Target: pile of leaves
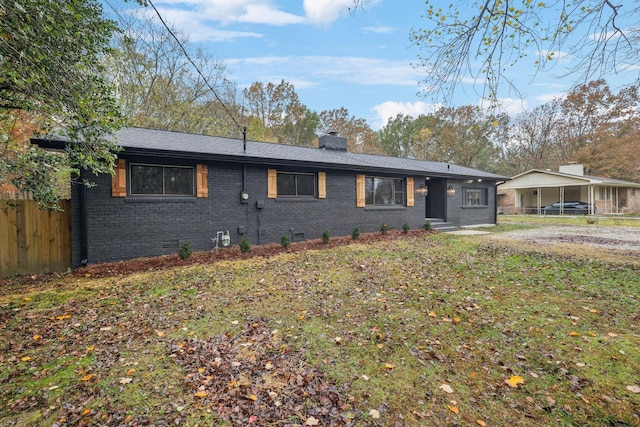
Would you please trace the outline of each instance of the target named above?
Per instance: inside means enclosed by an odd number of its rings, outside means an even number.
[[[198,408],[215,410],[219,417],[234,425],[331,426],[352,426],[355,421],[355,412],[351,404],[345,400],[346,386],[339,387],[328,382],[320,371],[306,365],[302,353],[294,351],[287,342],[285,335],[276,329],[271,329],[264,318],[258,318],[245,326],[239,335],[231,337],[227,334],[208,340],[192,339],[186,342],[180,341],[172,344],[172,356],[188,373],[186,377],[187,388],[192,390]]]

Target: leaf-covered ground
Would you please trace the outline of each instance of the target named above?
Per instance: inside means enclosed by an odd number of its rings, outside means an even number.
[[[557,425],[610,426],[640,425],[640,265],[633,263],[586,259],[569,254],[532,252],[498,241],[420,232],[406,236],[399,233],[342,246],[294,251],[276,251],[261,257],[190,264],[112,276],[76,275],[7,283],[0,291],[0,425],[258,425],[296,425],[421,426],[425,425],[536,426]]]

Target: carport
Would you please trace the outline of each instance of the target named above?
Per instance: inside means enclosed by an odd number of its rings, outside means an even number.
[[[583,201],[590,205],[589,214],[602,213],[623,213],[634,206],[636,198],[640,198],[640,184],[606,178],[583,175],[583,166],[578,164],[561,166],[559,172],[533,169],[515,176],[511,180],[498,184],[498,203],[500,212],[508,214],[542,214],[544,206],[557,202],[574,201]]]

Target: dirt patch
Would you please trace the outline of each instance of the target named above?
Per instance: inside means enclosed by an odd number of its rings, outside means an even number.
[[[616,260],[627,262],[640,262],[640,227],[604,227],[595,225],[591,226],[561,225],[547,225],[534,228],[503,233],[497,233],[486,236],[489,240],[506,242],[510,245],[528,249],[559,253],[563,253],[599,259]]]

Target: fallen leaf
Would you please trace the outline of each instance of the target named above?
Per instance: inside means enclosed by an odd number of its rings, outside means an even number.
[[[122,377],[119,379],[119,383],[122,384],[127,384],[131,382],[132,382],[132,378],[126,377]]]
[[[320,421],[312,416],[311,416],[306,420],[305,425],[306,426],[315,426],[319,425]]]
[[[607,335],[611,337],[615,337],[619,336],[617,334],[613,332],[609,332]]]
[[[446,392],[447,393],[453,393],[453,391],[452,387],[448,384],[442,384],[439,388]]]
[[[84,375],[81,379],[83,381],[88,381],[92,379],[93,378],[93,374],[88,374]]]
[[[202,398],[207,396],[208,394],[209,393],[205,390],[201,390],[195,393],[195,397]]]
[[[251,394],[247,396],[248,399],[254,401],[256,401],[258,399],[256,395],[252,394]]]
[[[387,363],[384,365],[385,369],[389,370],[393,370],[395,366],[395,365]]]
[[[65,315],[58,316],[57,315],[56,320],[62,321],[60,320],[65,320],[71,318],[71,315],[69,314],[65,314]]]
[[[482,427],[486,427],[487,423],[482,420],[478,419],[477,421],[476,419],[476,423]]]
[[[573,331],[568,335],[573,336],[578,336],[581,334],[577,333],[579,332]]]
[[[506,383],[511,387],[515,388],[519,385],[517,384],[523,384],[524,382],[524,378],[520,376],[512,376],[507,380],[505,380],[505,384]]]
[[[380,417],[380,413],[379,411],[375,409],[371,409],[369,412],[369,415],[374,419],[379,419]]]
[[[448,406],[448,409],[453,412],[457,414],[459,413],[459,408],[456,406]]]
[[[638,385],[634,385],[632,386],[627,386],[626,389],[634,393],[640,393],[640,386]]]
[[[431,317],[436,317],[436,313],[433,311],[431,311],[427,314]]]
[[[42,338],[41,335],[37,334],[36,333],[33,337],[33,340],[38,340]]]
[[[33,359],[29,356],[25,356],[21,358],[21,362],[22,361],[24,362],[29,361]]]
[[[92,410],[88,408],[86,408],[81,412],[81,416],[84,416],[90,414]]]

